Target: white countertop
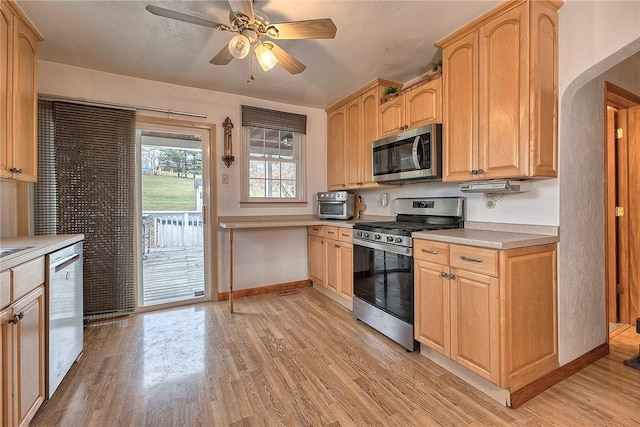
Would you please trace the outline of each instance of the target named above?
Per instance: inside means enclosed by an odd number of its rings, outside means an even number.
[[[464,228],[458,229],[423,231],[411,233],[413,238],[456,244],[502,250],[533,246],[553,243],[557,243],[560,238],[556,235],[551,235],[513,232]]]
[[[31,247],[29,248],[0,258],[0,271],[8,269],[33,259],[53,252],[83,240],[85,235],[79,234],[66,234],[64,235],[50,235],[22,237],[0,238],[0,248]]]
[[[352,228],[355,223],[359,222],[378,221],[393,220],[393,217],[375,216],[364,216],[359,220],[323,220],[319,219],[314,215],[283,215],[261,216],[220,216],[218,219],[218,226],[224,229],[240,229],[263,228],[294,227],[303,227],[317,225],[326,225],[347,228]]]

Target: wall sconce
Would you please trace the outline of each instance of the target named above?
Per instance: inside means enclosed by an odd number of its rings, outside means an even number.
[[[235,159],[232,153],[232,130],[234,126],[229,117],[227,117],[224,121],[222,125],[224,129],[224,154],[221,158],[227,167],[230,167]]]

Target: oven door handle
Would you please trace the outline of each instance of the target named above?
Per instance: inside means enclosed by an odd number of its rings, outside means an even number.
[[[352,238],[352,244],[355,245],[369,248],[397,254],[412,257],[412,248],[393,245],[391,245],[363,240],[356,238]]]

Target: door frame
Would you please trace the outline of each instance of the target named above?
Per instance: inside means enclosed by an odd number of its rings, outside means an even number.
[[[612,311],[616,311],[616,293],[618,274],[617,269],[619,254],[619,243],[628,244],[628,242],[618,242],[616,218],[614,214],[617,204],[618,178],[621,177],[617,166],[614,134],[610,124],[614,122],[613,114],[609,111],[609,107],[617,111],[623,110],[633,107],[640,106],[640,97],[605,80],[604,87],[604,142],[605,146],[604,155],[605,179],[605,288],[605,299],[607,330]],[[628,299],[631,289],[627,289],[625,302],[628,304]],[[621,174],[628,179],[628,174]],[[610,334],[607,334],[607,342]]]
[[[208,270],[209,275],[205,274],[205,286],[207,286],[206,280],[209,276],[209,295],[211,301],[218,301],[218,285],[217,262],[218,258],[217,227],[217,201],[216,168],[216,125],[212,123],[199,122],[142,115],[136,115],[136,129],[140,129],[146,124],[152,126],[156,125],[187,128],[185,130],[192,129],[205,130],[209,132],[209,141],[203,140],[202,148],[203,158],[208,158],[208,179],[203,179],[204,193],[208,195],[208,201],[205,197],[203,211],[204,227],[204,243],[210,248],[209,256],[205,258],[204,268]],[[189,301],[183,301],[146,307],[138,306],[138,286],[136,286],[136,312],[150,311],[189,304]],[[141,233],[139,221],[136,221],[136,231],[138,237]],[[141,251],[135,251],[137,257]],[[137,259],[136,266],[141,265]]]

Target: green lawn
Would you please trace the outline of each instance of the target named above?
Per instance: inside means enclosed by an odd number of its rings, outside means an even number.
[[[142,207],[143,211],[192,211],[196,209],[196,201],[194,183],[194,179],[180,178],[170,176],[154,175],[142,175]]]

